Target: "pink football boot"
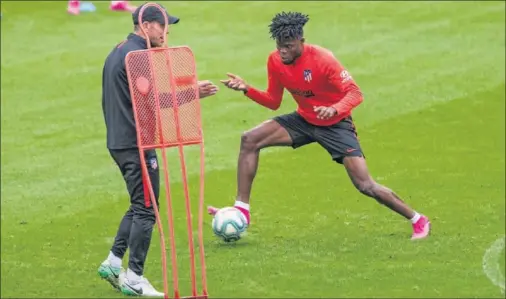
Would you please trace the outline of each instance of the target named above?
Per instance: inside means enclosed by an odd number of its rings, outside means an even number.
[[[74,15],[78,15],[80,12],[80,1],[73,0],[68,2],[67,12],[70,14]]]
[[[422,215],[418,221],[416,223],[412,224],[413,228],[413,233],[411,239],[412,240],[422,239],[428,236],[430,232],[430,224],[431,226],[429,219],[425,216]]]
[[[111,1],[110,10],[115,11],[125,11],[133,13],[136,9],[138,7],[130,5],[129,5],[128,1]]]

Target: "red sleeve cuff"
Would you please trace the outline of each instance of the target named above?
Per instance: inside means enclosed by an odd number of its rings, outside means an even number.
[[[244,93],[243,91],[244,95],[251,99],[257,99],[259,96],[259,91],[253,87],[248,87]]]
[[[363,97],[362,94],[358,88],[348,92],[346,96],[339,102],[331,106],[336,109],[338,115],[339,114],[343,114],[350,113],[352,109],[353,109],[357,106],[363,101]]]
[[[338,102],[337,104],[332,105],[333,108],[336,109],[336,114],[338,115],[342,112],[340,112],[342,109],[341,104],[340,106]]]

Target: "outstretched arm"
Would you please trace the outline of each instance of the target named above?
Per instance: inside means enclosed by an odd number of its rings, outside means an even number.
[[[280,82],[271,59],[269,59],[268,64],[268,87],[266,91],[262,91],[248,85],[243,79],[236,75],[228,73],[227,76],[230,78],[226,80],[220,80],[224,85],[234,90],[238,90],[243,91],[246,96],[261,105],[272,110],[277,110],[280,106],[282,99],[284,88]]]
[[[199,99],[211,96],[217,93],[218,87],[211,82],[207,80],[205,81],[199,81],[198,83],[199,91],[198,89],[199,95]],[[194,100],[195,98],[195,91],[191,86],[186,89],[181,90],[176,93],[176,98],[178,106],[186,104]],[[161,108],[173,108],[172,93],[165,92],[160,94],[161,98],[160,100]]]

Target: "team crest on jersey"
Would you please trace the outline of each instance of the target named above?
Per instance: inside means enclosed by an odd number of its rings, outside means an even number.
[[[158,168],[157,161],[157,159],[155,158],[151,158],[150,161],[151,168],[155,170]]]
[[[306,70],[305,69],[303,73],[304,75],[304,79],[306,82],[310,82],[312,79],[312,74],[311,70],[307,69]]]

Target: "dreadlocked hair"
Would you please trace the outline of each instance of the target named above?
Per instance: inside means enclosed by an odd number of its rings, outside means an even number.
[[[309,20],[309,16],[298,12],[282,12],[277,14],[276,14],[269,26],[270,30],[271,38],[277,40],[289,39],[300,38],[303,36],[303,27]]]

